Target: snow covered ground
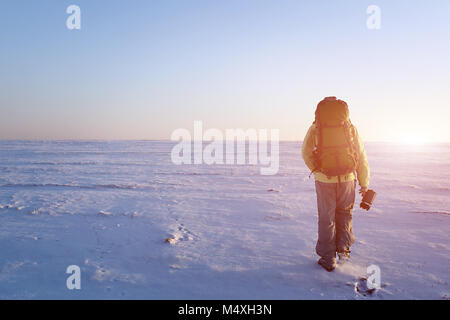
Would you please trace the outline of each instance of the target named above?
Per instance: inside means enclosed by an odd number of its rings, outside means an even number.
[[[0,299],[63,298],[70,299],[336,299],[450,299],[450,145],[404,146],[376,143],[366,144],[372,175],[371,187],[377,191],[375,205],[368,213],[358,208],[354,211],[354,226],[356,242],[352,249],[352,262],[338,267],[336,271],[328,273],[318,266],[314,248],[317,237],[317,219],[314,183],[301,158],[300,143],[282,143],[280,149],[280,172],[274,176],[260,176],[258,166],[216,166],[198,165],[176,166],[170,162],[171,143],[146,141],[110,142],[55,141],[50,142],[2,141],[0,147]],[[382,288],[368,297],[355,293],[354,284],[372,263],[380,267]],[[68,290],[66,286],[66,267],[77,264],[81,269],[81,290]],[[170,244],[164,241],[167,237],[173,238]]]

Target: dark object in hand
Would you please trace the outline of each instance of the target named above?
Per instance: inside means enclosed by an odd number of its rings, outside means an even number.
[[[364,195],[361,202],[360,207],[366,210],[369,210],[374,201],[376,194],[376,192],[370,189],[364,194]]]

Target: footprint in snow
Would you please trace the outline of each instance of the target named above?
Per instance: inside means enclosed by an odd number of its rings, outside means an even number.
[[[181,224],[176,228],[176,232],[167,237],[166,236],[165,242],[170,244],[174,244],[180,241],[187,241],[194,240],[194,236],[191,231],[185,228],[183,224]]]

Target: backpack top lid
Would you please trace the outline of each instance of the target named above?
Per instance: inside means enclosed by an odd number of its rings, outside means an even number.
[[[336,126],[340,125],[344,122],[349,121],[349,111],[347,103],[345,101],[337,99],[336,97],[327,97],[318,103],[315,113],[315,119],[316,123],[320,125],[331,126]]]

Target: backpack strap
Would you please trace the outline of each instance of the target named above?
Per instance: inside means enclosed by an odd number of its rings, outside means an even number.
[[[354,128],[350,121],[347,121],[345,125],[346,127],[344,131],[347,144],[350,149],[352,157],[354,162],[355,168],[358,166],[359,158],[359,156],[355,146],[355,139]]]

